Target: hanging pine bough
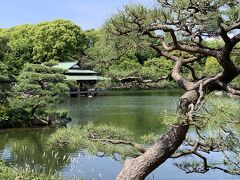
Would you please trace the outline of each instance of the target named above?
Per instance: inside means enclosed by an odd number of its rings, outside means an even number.
[[[183,142],[190,126],[190,122],[195,120],[193,114],[201,109],[205,96],[211,92],[217,90],[221,90],[238,96],[240,91],[228,85],[240,74],[239,55],[235,55],[240,38],[239,30],[240,28],[240,4],[238,0],[231,1],[231,2],[219,0],[215,1],[209,0],[205,1],[193,0],[178,0],[174,1],[168,0],[158,0],[158,5],[153,8],[146,8],[140,5],[136,6],[128,6],[122,11],[112,17],[106,24],[106,30],[113,35],[126,37],[137,36],[140,41],[142,37],[146,37],[150,38],[148,42],[150,47],[154,49],[159,55],[173,62],[174,66],[171,73],[172,77],[180,87],[186,91],[183,96],[180,97],[178,105],[177,113],[187,119],[184,123],[176,124],[172,125],[166,133],[160,137],[156,143],[143,154],[138,157],[126,161],[124,167],[116,179],[143,179],[156,168],[170,158]],[[204,63],[207,57],[214,57],[221,67],[219,72],[198,77],[197,69],[193,65],[197,63]],[[223,42],[216,47],[208,46],[207,42],[208,38],[219,39]],[[184,67],[192,73],[192,78],[183,76],[182,70]],[[233,56],[237,56],[238,61],[233,61]]]
[[[239,109],[240,111],[239,101],[221,98],[222,99],[210,98],[202,110],[198,115],[194,115],[192,121],[188,122],[187,118],[165,113],[162,116],[162,120],[168,125],[176,126],[176,124],[191,124],[191,130],[180,148],[169,157],[175,159],[181,159],[174,165],[188,173],[205,173],[212,169],[217,169],[229,174],[240,175],[240,169],[239,165],[240,161],[240,138],[234,127],[240,120]],[[58,129],[50,138],[49,143],[50,147],[54,149],[59,149],[64,148],[70,151],[82,150],[86,150],[91,153],[101,157],[106,156],[112,157],[116,160],[124,160],[128,158],[135,158],[147,152],[157,141],[158,134],[149,134],[136,138],[133,133],[125,129],[100,125],[87,124],[82,126],[77,126],[69,128]],[[209,162],[206,155],[212,152],[219,152],[224,158]],[[200,160],[194,158],[190,161],[185,161],[182,157],[191,156],[189,155],[198,157]],[[226,107],[231,109],[229,112]]]
[[[134,143],[134,138],[133,133],[125,129],[106,126],[107,125],[96,126],[92,124],[88,124],[83,126],[78,126],[71,128],[66,128],[58,129],[51,137],[49,141],[50,147],[58,149],[59,148],[66,148],[70,150],[76,150],[83,149],[87,150],[92,153],[102,156],[111,156],[115,158],[115,155],[121,155],[122,160],[126,157],[134,157],[139,155],[145,151],[145,147],[135,142]],[[152,142],[153,136],[148,138],[144,136],[144,141]]]

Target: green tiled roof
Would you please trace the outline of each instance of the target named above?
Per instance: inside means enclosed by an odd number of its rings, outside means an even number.
[[[81,81],[86,80],[86,81],[89,80],[87,81],[93,80],[97,80],[95,81],[99,80],[103,80],[106,79],[100,76],[72,76],[66,75],[67,80],[80,80],[78,81],[83,80]]]
[[[70,69],[66,72],[69,73],[74,73],[79,74],[77,73],[82,74],[96,74],[96,72],[91,70],[82,70],[74,69]]]
[[[71,68],[72,67],[77,64],[77,61],[73,62],[60,62],[56,65],[53,67],[55,67],[67,70]]]
[[[95,71],[89,70],[82,70],[78,68],[80,67],[75,67],[77,63],[77,61],[75,62],[61,62],[57,64],[59,65],[53,66],[59,68],[66,70],[65,75],[67,80],[84,81],[94,81],[103,80],[106,78],[99,76],[97,76]],[[69,75],[70,73],[74,75]]]

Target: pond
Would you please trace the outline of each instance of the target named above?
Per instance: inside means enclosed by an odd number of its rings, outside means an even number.
[[[109,180],[114,179],[123,166],[122,162],[117,161],[110,157],[101,157],[90,155],[86,151],[81,151],[72,153],[63,151],[57,152],[49,150],[47,141],[51,133],[55,132],[55,128],[28,128],[24,129],[9,129],[0,131],[0,158],[7,163],[23,168],[35,169],[37,171],[52,174],[56,173],[67,179],[81,178],[86,179],[100,179]],[[148,90],[150,91],[116,91],[108,92],[108,96],[102,96],[90,98],[83,97],[73,98],[68,98],[60,107],[69,110],[69,116],[74,120],[67,125],[69,126],[91,122],[95,124],[104,124],[127,128],[135,133],[136,137],[151,132],[162,133],[167,129],[161,122],[161,113],[166,110],[175,109],[177,100],[181,93],[181,91]],[[148,176],[147,179],[236,179],[240,176],[232,176],[217,170],[213,170],[203,174],[187,174],[177,168],[174,164],[177,161],[170,159]],[[217,153],[213,153],[210,158],[218,159],[222,157]]]

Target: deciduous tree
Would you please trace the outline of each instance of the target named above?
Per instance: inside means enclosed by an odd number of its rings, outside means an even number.
[[[11,71],[17,75],[25,63],[41,63],[46,62],[50,60],[65,61],[75,61],[79,59],[79,55],[85,52],[87,44],[87,40],[84,33],[80,27],[68,20],[54,20],[56,21],[45,22],[34,25],[30,24],[21,25],[6,29],[2,29],[0,36],[8,39],[8,45],[11,50],[8,54],[9,56],[8,61],[8,65],[11,69]]]

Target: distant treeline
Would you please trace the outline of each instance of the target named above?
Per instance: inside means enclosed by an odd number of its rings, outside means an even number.
[[[55,105],[60,102],[64,96],[63,95],[69,87],[77,86],[74,82],[68,82],[64,80],[63,71],[52,67],[58,61],[78,61],[82,68],[95,70],[103,76],[108,77],[106,81],[100,82],[98,86],[110,88],[138,88],[175,87],[175,83],[171,81],[170,75],[173,64],[165,58],[160,58],[154,50],[149,47],[149,39],[144,36],[139,36],[133,33],[129,37],[115,35],[109,32],[106,28],[83,31],[79,26],[68,20],[54,20],[56,21],[45,22],[34,25],[30,24],[21,25],[5,29],[0,29],[0,126],[17,126],[36,124],[48,124],[58,118],[66,118],[66,112],[54,112]],[[206,57],[206,61],[195,62],[192,65],[194,71],[185,66],[182,70],[183,74],[188,78],[203,78],[214,72],[218,72],[222,69],[218,64],[216,59],[212,57]],[[219,40],[208,40],[204,40],[205,45],[213,48],[217,48],[224,43]],[[238,51],[231,57],[233,61],[240,65]],[[240,84],[239,77],[232,84],[236,86]],[[186,56],[177,51],[178,55]],[[199,73],[191,76],[195,71]],[[154,43],[159,44],[158,39]]]

